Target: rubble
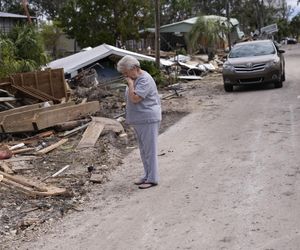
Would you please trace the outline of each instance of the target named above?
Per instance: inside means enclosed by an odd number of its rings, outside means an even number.
[[[3,154],[1,162],[0,183],[0,232],[1,244],[14,238],[22,238],[43,224],[63,217],[66,213],[83,210],[82,205],[89,200],[92,192],[96,185],[102,184],[109,180],[109,173],[122,164],[123,157],[137,147],[134,132],[124,121],[125,103],[124,97],[125,83],[123,78],[117,77],[105,81],[100,79],[96,82],[88,73],[88,81],[83,77],[78,77],[76,82],[63,80],[66,92],[58,98],[47,99],[42,101],[40,97],[45,95],[39,93],[39,97],[29,93],[31,89],[15,92],[10,89],[11,83],[5,82],[5,89],[6,95],[14,95],[17,100],[10,102],[13,107],[5,105],[5,111],[0,112],[1,139],[0,158]],[[207,77],[206,84],[213,82],[208,75],[210,71],[206,69],[206,73],[201,76],[201,80],[197,82],[180,80],[175,85],[171,85],[159,90],[163,105],[163,118],[161,132],[190,111],[186,105],[186,96],[190,95],[195,89],[204,90],[200,87]],[[215,72],[211,72],[212,76],[221,76]],[[18,176],[17,182],[9,178]],[[221,86],[216,92],[224,91]],[[182,104],[173,101],[175,97]],[[19,178],[26,181],[20,184]],[[204,96],[209,95],[203,91]],[[190,65],[189,61],[185,62]]]

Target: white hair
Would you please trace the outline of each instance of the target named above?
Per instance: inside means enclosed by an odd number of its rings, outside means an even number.
[[[123,73],[124,71],[132,69],[136,67],[140,68],[140,64],[138,60],[134,57],[129,55],[127,55],[122,58],[122,60],[121,58],[117,64],[117,68],[118,72]]]

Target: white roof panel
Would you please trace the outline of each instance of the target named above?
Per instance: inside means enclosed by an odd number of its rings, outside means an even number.
[[[131,55],[135,57],[139,60],[155,61],[155,58],[126,50],[122,49],[106,44],[101,45],[86,51],[82,51],[64,58],[58,59],[47,64],[47,67],[54,68],[64,68],[64,72],[67,74],[71,74],[72,76],[76,75],[78,70],[98,61],[98,60],[102,59],[111,55],[116,55],[122,57],[126,55]],[[159,60],[163,66],[170,66],[174,64],[174,63],[164,59]]]

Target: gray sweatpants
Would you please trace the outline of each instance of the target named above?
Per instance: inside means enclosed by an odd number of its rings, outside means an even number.
[[[137,136],[140,152],[140,153],[144,168],[144,175],[141,177],[148,182],[155,183],[157,184],[159,180],[158,173],[158,136],[159,132],[160,122],[154,122],[156,123],[134,124],[133,127],[135,130]]]

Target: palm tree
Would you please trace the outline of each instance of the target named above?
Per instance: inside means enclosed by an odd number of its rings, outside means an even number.
[[[191,30],[188,34],[188,40],[189,52],[192,53],[196,50],[199,49],[199,45],[207,50],[210,60],[213,57],[217,47],[217,44],[224,41],[228,29],[226,23],[222,23],[216,19],[205,18],[204,16],[199,16],[196,22],[193,26]]]

